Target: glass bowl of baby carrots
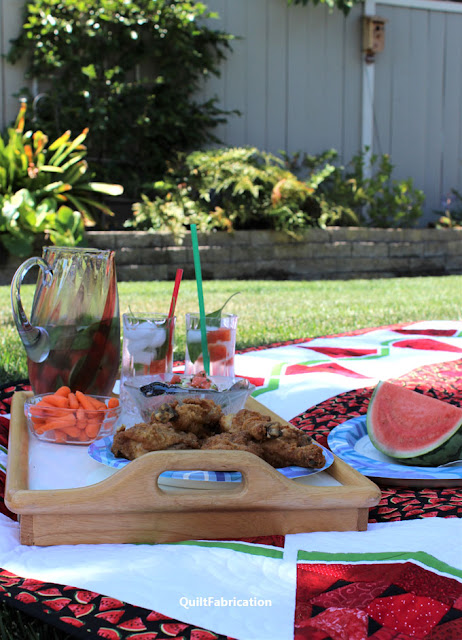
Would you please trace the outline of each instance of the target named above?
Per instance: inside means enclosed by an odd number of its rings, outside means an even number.
[[[121,411],[121,407],[117,398],[85,394],[79,391],[72,392],[68,386],[62,386],[56,392],[37,395],[26,399],[24,409],[29,429],[38,439],[49,442],[63,444],[87,445],[100,438],[105,437],[114,433]]]

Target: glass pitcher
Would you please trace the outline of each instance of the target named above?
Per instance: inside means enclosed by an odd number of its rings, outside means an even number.
[[[114,252],[109,250],[61,247],[43,247],[42,258],[33,257],[25,261],[18,269],[12,279],[11,296],[13,315],[18,331],[27,353],[29,378],[34,394],[52,392],[63,385],[89,394],[107,395],[111,392],[118,373],[120,361],[120,318]],[[20,295],[20,288],[26,274],[34,265],[40,268],[29,321],[24,311]]]

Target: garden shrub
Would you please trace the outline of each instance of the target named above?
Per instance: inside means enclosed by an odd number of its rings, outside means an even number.
[[[393,166],[387,153],[380,156],[374,154],[370,157],[371,177],[366,176],[365,166],[367,149],[354,156],[347,167],[338,165],[320,185],[317,195],[321,208],[325,211],[336,211],[347,216],[356,217],[360,226],[387,228],[413,227],[423,215],[424,192],[414,187],[412,179],[400,180],[392,180]],[[300,158],[300,154],[295,155],[296,165],[292,162],[291,166],[296,172],[304,168],[313,171],[327,162],[336,163],[339,154],[334,150],[330,150],[318,156],[311,156],[307,154]]]
[[[206,25],[205,19],[216,17],[204,4],[174,0],[81,0],[35,0],[26,4],[22,30],[9,52],[9,60],[13,63],[25,54],[28,62],[27,76],[39,80],[43,91],[34,101],[33,123],[52,139],[64,130],[79,131],[88,127],[91,133],[88,143],[88,158],[99,179],[124,183],[126,195],[139,197],[140,185],[156,176],[161,177],[166,168],[165,162],[178,151],[199,148],[215,139],[212,128],[225,120],[225,113],[217,107],[215,98],[201,103],[196,93],[202,81],[212,74],[218,75],[220,62],[225,56],[231,37]]]
[[[86,149],[83,144],[87,136],[87,129],[73,140],[68,131],[49,144],[47,136],[41,131],[25,131],[25,118],[26,104],[22,103],[14,126],[8,130],[4,137],[0,135],[0,243],[9,253],[23,257],[31,255],[35,244],[40,241],[69,246],[77,245],[83,241],[85,224],[93,225],[95,212],[112,213],[110,209],[95,198],[95,194],[119,195],[123,192],[122,186],[92,182],[85,159]]]
[[[143,195],[142,200],[133,206],[134,217],[125,223],[127,227],[155,231],[169,231],[180,241],[191,223],[195,223],[200,231],[254,229],[266,229],[281,230],[293,235],[309,227],[347,226],[402,227],[414,225],[422,215],[423,192],[413,188],[411,180],[393,181],[391,177],[393,167],[387,155],[371,157],[374,170],[371,177],[365,177],[365,152],[354,157],[349,168],[334,165],[339,155],[333,149],[316,156],[300,153],[279,157],[252,147],[212,149],[179,156],[169,169],[163,179],[154,183],[152,196]]]
[[[437,228],[462,228],[462,193],[455,189],[452,189],[449,194],[447,194],[443,200],[443,205],[444,209],[441,211],[435,211],[435,214],[438,215],[438,219],[434,225]]]
[[[128,227],[155,231],[168,230],[180,241],[190,224],[195,223],[200,231],[223,230],[264,229],[282,230],[295,235],[301,230],[311,226],[323,226],[335,224],[353,224],[357,221],[354,213],[347,211],[324,210],[317,196],[319,187],[335,169],[333,165],[326,163],[312,171],[302,181],[288,169],[284,160],[270,153],[260,151],[252,147],[210,149],[179,156],[161,181],[156,181],[153,186],[154,194],[150,199],[145,194],[140,202],[134,204],[134,218],[124,223]]]

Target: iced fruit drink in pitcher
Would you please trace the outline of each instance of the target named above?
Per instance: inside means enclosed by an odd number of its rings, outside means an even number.
[[[31,258],[21,265],[12,280],[11,294],[14,319],[27,353],[29,377],[34,394],[52,392],[63,385],[89,394],[106,395],[111,393],[117,376],[120,362],[120,323],[114,252],[105,250],[62,247],[45,247],[41,258]],[[30,324],[25,315],[20,298],[20,286],[27,271],[34,266],[39,266],[41,270],[37,283],[32,307]]]
[[[234,376],[234,363],[237,323],[238,317],[232,314],[223,314],[219,317],[206,317],[206,333],[210,364],[210,376]],[[187,313],[186,318],[186,345],[185,374],[194,374],[204,370],[204,364],[202,350],[200,319],[199,313]]]

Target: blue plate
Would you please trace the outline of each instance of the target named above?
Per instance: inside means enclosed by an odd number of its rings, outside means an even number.
[[[191,481],[230,482],[240,482],[242,477],[240,472],[203,471],[196,470],[194,471],[166,471],[159,475],[159,479],[171,479]],[[96,461],[108,466],[119,469],[130,463],[127,459],[115,457],[111,450],[113,440],[113,436],[109,436],[95,441],[88,448],[89,455]],[[330,451],[318,444],[323,450],[325,461],[325,465],[319,469],[310,469],[294,466],[277,469],[287,478],[294,478],[313,475],[327,469],[333,463],[334,457]]]
[[[331,450],[344,461],[364,475],[373,478],[378,478],[395,481],[391,484],[399,484],[407,486],[458,486],[462,484],[462,464],[450,467],[431,467],[409,466],[401,464],[378,451],[371,442],[367,434],[366,416],[364,415],[346,421],[334,428],[328,436],[328,443]]]

